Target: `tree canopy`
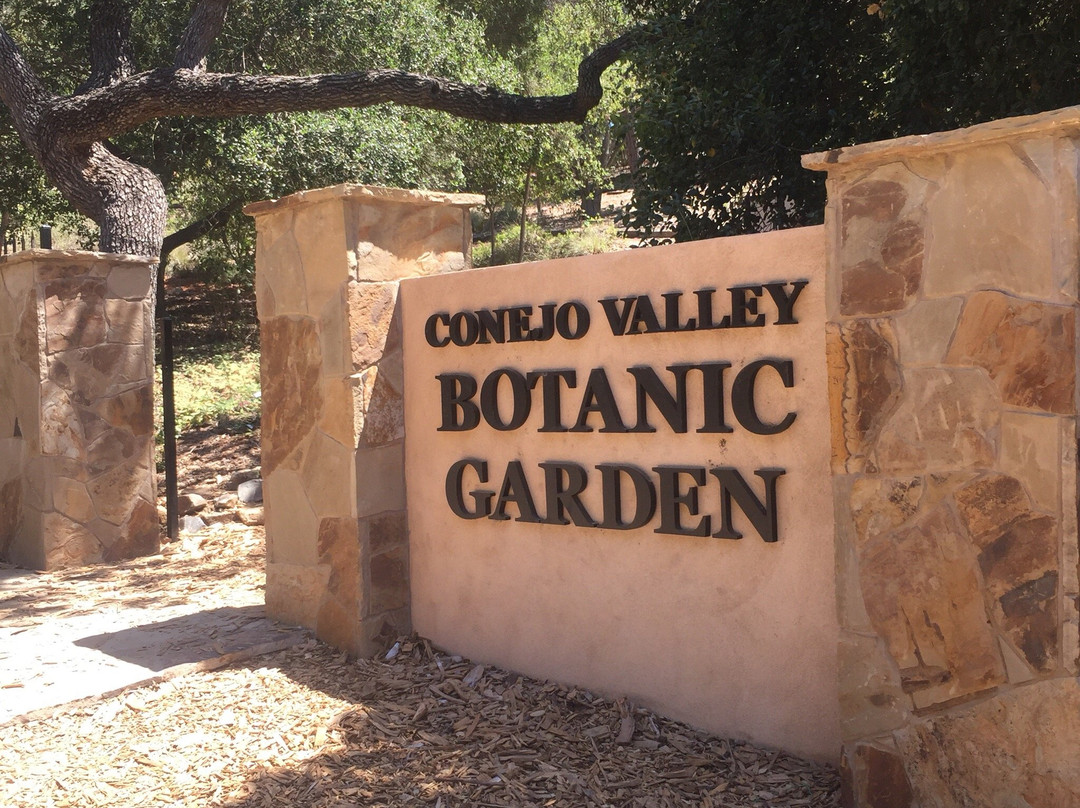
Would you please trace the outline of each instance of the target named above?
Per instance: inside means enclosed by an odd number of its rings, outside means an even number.
[[[102,249],[157,255],[162,243],[169,192],[183,192],[178,177],[191,178],[199,161],[243,164],[246,153],[297,132],[297,123],[278,120],[276,114],[347,108],[361,110],[390,102],[414,110],[438,110],[466,120],[508,123],[581,122],[603,97],[599,77],[630,45],[633,35],[619,37],[580,58],[574,86],[558,95],[528,95],[500,81],[509,75],[503,63],[474,59],[476,18],[447,18],[448,11],[424,0],[311,0],[293,5],[257,0],[200,0],[194,4],[99,0],[70,3],[60,12],[51,0],[32,0],[26,3],[0,5],[0,94],[15,130],[52,183],[77,210],[100,224]],[[433,141],[440,135],[424,118],[397,113],[374,118],[342,114],[332,124],[309,118],[303,137],[326,143],[372,129],[427,125]],[[426,151],[384,155],[420,172],[465,170],[442,161],[434,147]],[[266,188],[289,170],[287,160],[253,174]],[[436,24],[437,34],[419,28]],[[89,54],[81,63],[70,55]]]
[[[1080,6],[1037,0],[840,0],[795,4],[773,0],[629,0],[634,14],[654,20],[654,43],[635,52],[634,69],[643,92],[635,113],[643,161],[628,224],[649,234],[672,229],[678,240],[819,222],[824,206],[824,182],[800,167],[801,154],[870,140],[948,129],[1006,116],[1031,113],[1080,103]]]

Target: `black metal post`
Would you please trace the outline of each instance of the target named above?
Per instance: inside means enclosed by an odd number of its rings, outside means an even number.
[[[176,541],[179,533],[178,516],[177,459],[173,371],[172,320],[167,317],[161,320],[162,328],[162,388],[163,410],[165,473],[166,487],[166,510],[167,536],[170,541]]]
[[[40,247],[43,249],[52,249],[52,231],[50,225],[41,225],[39,229],[40,243]]]

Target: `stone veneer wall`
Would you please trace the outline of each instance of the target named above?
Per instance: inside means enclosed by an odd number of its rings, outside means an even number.
[[[155,552],[160,544],[155,496],[153,452],[153,342],[151,260],[81,252],[34,250],[0,258],[0,558],[31,568],[52,569],[120,559]]]
[[[1080,107],[1055,113],[1003,121],[955,132],[860,146],[804,158],[806,167],[828,171],[829,349],[841,680],[840,695],[847,804],[888,808],[913,805],[1052,808],[1080,804],[1080,690],[1076,684],[1078,639],[1076,420],[1077,190]]]
[[[369,654],[386,640],[410,630],[407,526],[405,516],[403,370],[397,298],[399,279],[464,269],[470,253],[471,229],[468,208],[481,202],[482,197],[343,185],[247,206],[257,225],[256,289],[262,352],[262,453],[267,541],[267,609],[273,617],[311,627],[325,641],[357,653]]]

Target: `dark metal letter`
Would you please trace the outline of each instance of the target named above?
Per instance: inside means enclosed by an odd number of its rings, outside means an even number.
[[[455,514],[461,518],[470,520],[482,518],[490,514],[493,491],[476,489],[470,493],[476,505],[475,510],[469,511],[464,502],[462,486],[465,467],[471,467],[477,472],[479,483],[486,483],[488,478],[487,461],[471,458],[465,458],[454,463],[448,471],[445,483],[445,492],[448,505]]]
[[[740,370],[732,385],[732,408],[737,420],[744,428],[756,434],[765,435],[779,434],[789,428],[796,418],[797,413],[789,411],[781,421],[774,424],[767,424],[760,419],[756,411],[755,398],[755,386],[758,373],[763,367],[770,367],[777,371],[786,389],[794,385],[793,366],[792,360],[762,359],[749,364]]]
[[[531,401],[530,388],[524,376],[513,368],[499,368],[488,375],[482,385],[480,399],[481,410],[487,423],[495,429],[501,431],[510,431],[520,428],[529,416],[531,409]],[[499,382],[502,377],[509,378],[513,397],[513,409],[509,420],[504,420],[499,410],[498,392]]]
[[[547,513],[542,521],[547,524],[567,525],[571,523],[583,527],[596,527],[597,523],[588,513],[578,497],[587,486],[587,474],[585,468],[573,462],[552,461],[539,463],[545,474]]]
[[[516,505],[519,515],[516,521],[538,524],[541,520],[536,510],[529,486],[521,465],[520,461],[514,460],[508,463],[501,487],[492,513],[489,518],[493,520],[504,521],[511,518],[506,512],[507,504],[512,503]]]
[[[442,424],[437,431],[466,431],[474,429],[480,423],[480,410],[471,400],[477,391],[477,382],[471,375],[465,374],[448,373],[436,376],[441,388],[441,400]],[[459,409],[461,414],[460,421],[458,417]]]
[[[445,326],[449,326],[449,316],[448,312],[438,312],[430,316],[425,324],[425,336],[427,343],[433,347],[444,347],[449,344],[450,340],[449,336],[442,338],[437,337],[436,328],[440,323]]]
[[[601,471],[603,499],[603,520],[599,527],[620,530],[627,530],[639,528],[650,522],[656,512],[656,492],[649,475],[639,467],[620,464],[602,464],[595,467]],[[634,486],[635,502],[634,514],[629,521],[623,521],[621,482],[620,477],[624,474],[629,477]]]
[[[702,467],[678,466],[657,466],[652,469],[660,476],[659,496],[660,526],[653,532],[676,535],[707,536],[711,528],[711,518],[706,515],[692,528],[683,527],[681,521],[680,506],[685,506],[690,516],[698,515],[698,488],[706,483],[706,469]],[[685,493],[680,490],[678,477],[683,474],[689,475],[695,483]]]
[[[744,536],[733,528],[731,519],[732,499],[734,499],[762,539],[767,542],[776,542],[778,538],[778,523],[776,501],[776,480],[786,473],[785,469],[777,468],[767,468],[756,470],[755,474],[763,479],[765,484],[765,503],[761,502],[738,471],[730,467],[717,467],[710,470],[720,483],[721,493],[721,527],[713,536],[718,538],[733,539],[740,539]]]

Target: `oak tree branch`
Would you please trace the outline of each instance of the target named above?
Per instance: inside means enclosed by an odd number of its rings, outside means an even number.
[[[213,43],[222,30],[230,0],[200,0],[193,11],[187,26],[181,37],[174,61],[173,67],[179,69],[191,69],[199,72],[205,69],[207,55]]]
[[[488,122],[532,124],[582,121],[602,97],[601,73],[641,39],[637,29],[597,49],[580,63],[577,90],[566,95],[529,97],[482,85],[474,85],[396,70],[373,70],[342,74],[291,76],[204,73],[189,69],[162,68],[142,73],[84,95],[54,98],[47,103],[45,127],[57,136],[73,142],[98,141],[124,133],[152,119],[173,116],[227,117],[282,112],[322,111],[346,107],[364,107],[387,102],[442,111],[459,117]]]

